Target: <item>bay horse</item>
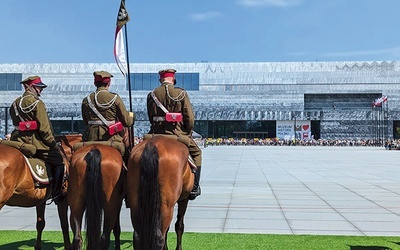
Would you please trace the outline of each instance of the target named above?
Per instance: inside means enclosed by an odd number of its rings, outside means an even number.
[[[194,182],[194,175],[191,170],[188,160],[189,153],[187,148],[183,143],[179,142],[175,139],[159,135],[143,141],[134,147],[131,153],[128,161],[127,182],[127,201],[131,209],[131,220],[134,230],[134,235],[133,239],[134,249],[145,250],[149,250],[168,249],[167,242],[167,236],[174,212],[174,206],[178,203],[177,218],[175,225],[175,231],[177,235],[177,242],[176,249],[182,249],[182,237],[184,230],[184,217],[188,204],[188,197],[192,189]]]
[[[86,249],[108,249],[110,244],[110,234],[112,229],[115,239],[115,249],[120,250],[120,235],[121,231],[119,218],[123,199],[125,195],[123,188],[123,177],[124,179],[123,160],[121,154],[118,150],[110,146],[98,144],[86,145],[75,151],[72,157],[69,176],[67,196],[71,211],[70,218],[70,222],[73,233],[73,249],[82,249],[83,242],[81,232],[83,215],[85,211],[86,237]],[[103,216],[104,216],[103,227],[103,232],[101,235],[101,228]]]
[[[42,248],[41,236],[45,226],[45,215],[46,201],[50,198],[51,192],[51,185],[45,188],[39,188],[35,187],[35,182],[29,169],[23,154],[18,149],[1,144],[0,149],[0,211],[4,205],[22,207],[36,207],[36,221],[37,237],[35,243],[34,249],[38,250]],[[64,248],[69,250],[71,247],[68,219],[67,213],[68,205],[66,200],[65,200],[58,205],[57,204],[58,213],[63,234]],[[80,136],[71,136],[68,135],[56,137],[56,141],[63,141],[62,145],[62,149],[67,152],[71,150],[72,146],[75,142],[80,141]],[[63,159],[65,165],[67,170],[68,170],[70,155]]]

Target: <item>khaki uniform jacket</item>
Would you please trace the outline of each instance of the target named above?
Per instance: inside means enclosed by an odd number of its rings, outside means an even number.
[[[149,133],[160,134],[167,134],[190,135],[193,129],[194,125],[194,115],[188,94],[185,90],[176,87],[171,83],[164,82],[160,87],[154,89],[154,93],[157,98],[164,106],[169,112],[173,112],[182,113],[183,117],[182,122],[174,123],[163,121],[154,121],[153,117],[165,117],[165,113],[162,109],[157,106],[150,93],[148,94],[147,99],[147,106],[148,116],[151,126]],[[168,96],[166,88],[168,88],[168,92],[170,96]]]
[[[122,123],[124,127],[128,127],[132,126],[134,121],[134,117],[130,117],[128,112],[122,100],[119,95],[110,92],[104,87],[98,87],[96,91],[90,94],[90,98],[92,103],[103,117],[108,121],[118,122],[118,121]],[[104,124],[100,125],[96,124],[92,125],[87,123],[90,121],[101,121],[99,117],[95,114],[89,106],[86,96],[82,102],[81,110],[83,120],[86,126],[85,132],[83,136],[83,141],[122,141],[122,137],[119,132],[111,136],[108,132],[108,127]],[[95,100],[95,94],[97,94],[97,102],[101,105],[106,105],[103,107],[99,107]],[[114,97],[116,99],[113,101]]]
[[[42,150],[47,151],[55,147],[56,144],[52,128],[47,112],[44,102],[37,97],[36,93],[33,93],[28,90],[26,90],[22,96],[17,98],[15,102],[18,114],[26,121],[36,121],[38,126],[37,130],[29,131],[20,131],[15,129],[12,133],[10,139],[13,141],[17,141],[26,143],[34,145],[38,150]],[[10,114],[14,126],[18,127],[19,123],[21,120],[16,114],[13,103],[10,108]],[[21,106],[20,103],[21,97],[22,99]]]

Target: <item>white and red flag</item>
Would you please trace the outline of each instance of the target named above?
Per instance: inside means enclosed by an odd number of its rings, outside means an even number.
[[[121,0],[120,7],[118,12],[117,21],[117,25],[115,34],[114,53],[117,65],[124,76],[126,76],[127,72],[127,57],[125,49],[125,42],[123,32],[123,27],[130,19],[127,11],[125,7],[125,0]]]
[[[374,100],[373,105],[373,107],[380,107],[382,104],[383,103],[387,101],[387,96],[383,96],[379,98]]]

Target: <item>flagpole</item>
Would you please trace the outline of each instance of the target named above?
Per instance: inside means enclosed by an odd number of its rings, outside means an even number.
[[[382,137],[381,142],[382,145],[380,146],[384,146],[384,103],[382,103],[381,106],[381,139]]]
[[[130,67],[129,55],[128,44],[127,25],[127,23],[126,22],[124,26],[125,40],[126,55],[127,67],[127,77],[129,96],[129,104],[130,112],[133,112],[132,98],[131,87]],[[130,151],[134,146],[134,125],[132,125],[129,129],[130,136],[129,137]]]
[[[388,98],[386,101],[386,125],[387,139],[389,139],[390,138],[389,133],[389,117],[390,119],[389,113]]]

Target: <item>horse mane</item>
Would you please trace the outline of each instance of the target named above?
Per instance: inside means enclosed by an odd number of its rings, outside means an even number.
[[[163,238],[160,229],[161,224],[160,213],[160,188],[158,179],[159,157],[157,147],[152,143],[147,143],[140,158],[140,180],[138,206],[138,214],[143,215],[136,218],[137,232],[140,237],[140,249],[159,249],[163,244]]]

